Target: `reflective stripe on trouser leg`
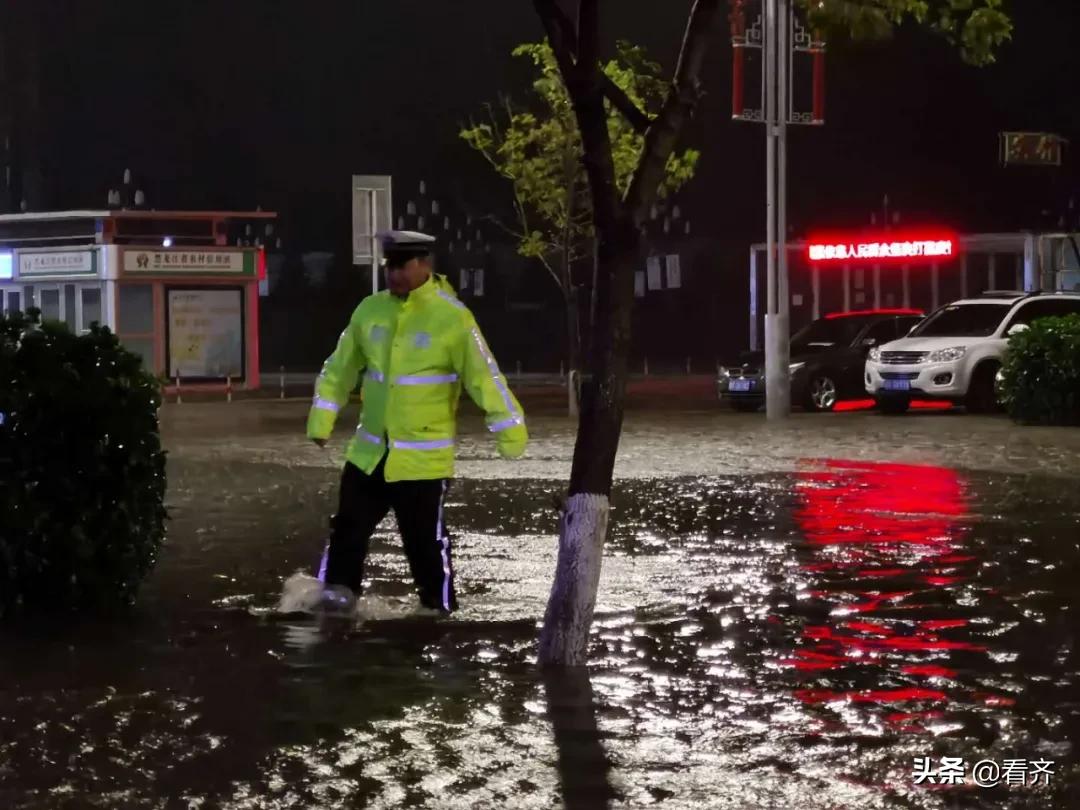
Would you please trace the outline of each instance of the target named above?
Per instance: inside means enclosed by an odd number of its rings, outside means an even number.
[[[329,543],[327,543],[324,548],[318,568],[317,579],[321,582],[325,583],[326,573],[329,551]]]
[[[443,567],[443,582],[441,594],[443,609],[448,612],[452,610],[450,597],[452,585],[452,572],[449,554],[449,540],[444,528],[443,519],[443,509],[447,487],[447,481],[443,480],[442,485],[442,491],[439,498],[436,534],[436,541],[440,546],[440,551]]]
[[[411,571],[421,603],[426,607],[446,613],[454,611],[457,606],[453,568],[453,551],[445,522],[444,505],[449,486],[448,480],[398,481],[388,485],[392,493],[391,498]]]

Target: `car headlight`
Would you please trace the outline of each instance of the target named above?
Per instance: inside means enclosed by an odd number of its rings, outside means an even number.
[[[879,362],[881,358],[881,351],[880,347],[874,347],[870,349],[868,357],[871,361],[875,362]]]
[[[807,364],[804,362],[798,362],[789,364],[789,373],[793,374],[803,368]]]
[[[948,362],[961,359],[966,353],[966,347],[962,346],[952,347],[931,352],[929,358],[929,362]]]
[[[718,373],[719,377],[725,379],[730,377],[730,369],[720,366],[722,367],[718,367]]]

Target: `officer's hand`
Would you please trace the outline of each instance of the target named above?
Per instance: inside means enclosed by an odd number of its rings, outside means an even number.
[[[327,439],[313,438],[312,440],[315,444],[321,448],[325,447],[327,443]]]
[[[524,456],[527,444],[523,443],[509,443],[505,444],[501,443],[498,446],[498,452],[503,459],[510,460],[517,460]]]

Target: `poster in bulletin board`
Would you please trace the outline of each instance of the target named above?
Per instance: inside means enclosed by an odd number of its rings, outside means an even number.
[[[168,372],[171,377],[179,376],[187,380],[220,380],[228,376],[239,378],[244,377],[244,319],[242,290],[237,288],[188,289],[172,288],[167,291],[167,330]]]

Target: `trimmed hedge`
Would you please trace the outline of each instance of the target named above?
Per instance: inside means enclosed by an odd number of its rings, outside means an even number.
[[[0,319],[0,615],[81,610],[105,611],[128,605],[156,561],[165,531],[165,453],[161,450],[157,413],[161,400],[161,382],[143,369],[140,357],[124,349],[110,330],[95,325],[88,335],[74,336],[63,323],[41,322],[38,310]]]
[[[1080,315],[1036,319],[1025,331],[1010,337],[1002,371],[1001,396],[1010,416],[1018,422],[1045,425],[1080,425]]]

